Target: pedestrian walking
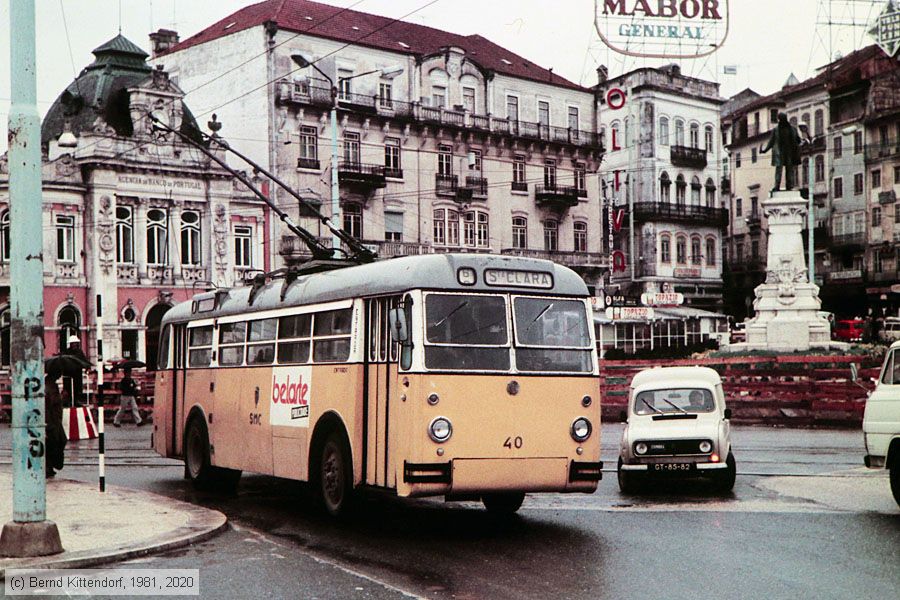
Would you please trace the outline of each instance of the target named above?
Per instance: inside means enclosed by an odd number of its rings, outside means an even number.
[[[72,406],[83,406],[85,403],[83,380],[83,373],[79,371],[77,374],[74,374],[70,377],[65,377],[63,381],[65,388],[69,393],[70,401]],[[81,341],[77,336],[71,335],[67,340],[67,348],[60,353],[62,354],[75,356],[81,359],[86,363],[89,362],[81,347]]]
[[[57,383],[61,373],[50,369],[45,376],[46,447],[46,477],[51,478],[55,476],[57,470],[61,470],[64,466],[64,451],[67,439],[63,425],[63,411],[62,400]]]
[[[122,416],[131,411],[136,426],[141,426],[143,423],[137,405],[136,399],[138,387],[131,375],[132,369],[125,367],[123,379],[118,384],[121,393],[120,400],[120,406],[114,418],[113,425],[120,428]]]

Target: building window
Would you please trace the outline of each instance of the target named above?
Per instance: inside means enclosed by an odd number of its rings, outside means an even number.
[[[716,242],[714,238],[706,238],[706,265],[711,267],[716,265]]]
[[[735,169],[737,169],[741,167],[741,154],[739,151],[735,156]]]
[[[568,109],[568,127],[571,133],[577,138],[577,133],[580,129],[579,116],[579,109],[571,105]]]
[[[463,106],[465,110],[471,113],[476,113],[476,92],[475,88],[471,87],[463,87],[462,92]]]
[[[558,221],[554,220],[546,220],[543,222],[544,238],[544,247],[545,251],[556,251],[558,248]]]
[[[833,181],[833,187],[832,185],[833,193],[833,198],[843,198],[843,182],[842,177],[835,177]]]
[[[660,202],[670,203],[671,199],[670,196],[671,180],[667,172],[663,171],[660,176]]]
[[[611,142],[613,150],[617,150],[621,149],[620,125],[618,121],[613,121],[610,126],[611,134]]]
[[[557,164],[555,159],[545,159],[544,164],[544,183],[545,187],[552,189],[556,188]]]
[[[690,148],[699,148],[699,125],[693,122],[690,127]]]
[[[355,239],[362,239],[363,234],[362,221],[362,210],[360,204],[346,204],[342,209],[343,227],[343,231]]]
[[[854,195],[862,195],[864,190],[864,179],[862,173],[854,174]]]
[[[343,145],[344,155],[344,162],[355,164],[360,164],[360,137],[359,133],[353,132],[345,132]]]
[[[759,260],[759,240],[752,240],[751,245],[751,260],[755,262]]]
[[[389,109],[393,109],[392,90],[392,82],[379,82],[378,103],[381,108]]]
[[[755,164],[758,159],[758,155],[757,150],[755,147],[751,149],[751,163]]]
[[[838,135],[833,138],[833,154],[835,159],[842,157],[842,136]]]
[[[735,249],[735,259],[736,263],[743,263],[744,259],[744,245],[741,243],[737,243]]]
[[[691,185],[692,193],[692,206],[699,206],[701,198],[701,184],[698,176],[693,176]]]
[[[165,210],[155,208],[149,210],[147,214],[148,223],[147,228],[147,263],[153,265],[163,265],[168,264],[167,247],[167,235],[168,231],[167,222],[167,214]]]
[[[675,146],[684,146],[685,135],[684,126],[684,121],[680,119],[675,119]]]
[[[338,96],[339,100],[349,100],[352,92],[352,78],[353,74],[351,70],[339,69],[338,72]]]
[[[814,118],[814,135],[817,137],[822,136],[824,132],[824,113],[822,109],[818,109],[815,113]]]
[[[200,214],[196,211],[183,211],[181,217],[181,265],[199,265],[201,262],[201,245]]]
[[[512,244],[514,249],[527,249],[527,219],[524,217],[512,217]]]
[[[396,138],[385,138],[385,177],[402,178],[401,150],[400,145],[400,140]]]
[[[476,245],[475,228],[475,211],[470,211],[463,214],[463,236],[464,246],[473,247]]]
[[[702,265],[701,243],[701,239],[698,237],[693,237],[691,240],[691,263],[694,265]]]
[[[853,150],[854,154],[859,154],[863,152],[863,131],[856,131],[853,135]]]
[[[448,145],[440,145],[438,153],[438,174],[446,176],[453,174],[452,161],[452,146]]]
[[[875,250],[873,253],[873,271],[876,273],[883,273],[883,259],[882,254],[880,250]]]
[[[815,178],[816,183],[824,182],[825,178],[825,164],[824,155],[817,155],[814,160]]]
[[[512,190],[525,191],[529,188],[526,179],[525,155],[514,155],[513,166],[513,173]]]
[[[300,153],[298,165],[300,167],[318,169],[319,165],[318,161],[317,144],[317,131],[315,127],[300,127],[300,146],[299,151]]]
[[[433,212],[433,244],[441,246],[446,243],[446,234],[445,209],[438,209]]]
[[[809,165],[808,161],[804,160],[800,169],[801,173],[801,185],[808,186],[809,182]]]
[[[0,367],[8,367],[11,363],[11,339],[10,335],[11,315],[9,308],[0,309]]]
[[[659,144],[663,146],[669,146],[669,119],[666,117],[661,117],[659,121]]]
[[[463,229],[464,245],[471,247],[476,247],[485,248],[489,246],[489,225],[487,212],[479,211],[467,211],[463,217]]]
[[[9,210],[4,210],[0,216],[0,262],[8,262],[10,259],[10,215]]]
[[[519,112],[518,97],[509,95],[506,97],[507,113],[507,119],[514,121],[519,121]]]
[[[894,221],[896,225],[896,223],[900,223],[900,205],[897,204],[896,203],[894,207],[895,217]]]
[[[75,220],[74,216],[57,215],[55,220],[56,224],[57,250],[56,259],[60,262],[73,262],[75,251]]]
[[[894,183],[895,185],[900,184],[900,166],[895,166],[894,169]]]
[[[384,215],[385,233],[385,241],[392,242],[402,242],[403,238],[403,213],[401,212],[385,211]]]
[[[736,198],[735,201],[735,216],[737,217],[741,217],[742,215],[742,198]]]
[[[57,318],[58,332],[58,353],[63,353],[68,347],[68,339],[73,336],[80,339],[80,313],[76,307],[70,305],[62,308],[59,313]]]
[[[584,163],[576,162],[574,168],[574,180],[575,188],[580,191],[586,191],[586,167]]]
[[[679,174],[676,178],[676,205],[683,206],[685,205],[686,193],[686,189],[687,185],[683,175]]]
[[[716,203],[716,190],[715,185],[712,179],[708,178],[705,185],[706,197],[706,207],[710,208],[715,207]]]
[[[234,253],[235,267],[240,268],[252,268],[253,264],[252,253],[252,228],[249,226],[240,226],[236,225],[234,228],[234,237],[235,241],[234,248]]]
[[[872,189],[881,188],[881,169],[876,169],[871,172],[872,180]]]
[[[447,99],[446,88],[442,86],[432,86],[432,106],[438,108],[445,108]]]
[[[660,235],[660,263],[667,264],[671,263],[671,258],[670,237],[667,235]]]
[[[750,218],[755,219],[759,219],[758,204],[758,197],[750,197],[750,212],[751,210]]]
[[[537,108],[538,122],[542,134],[549,132],[550,120],[550,111],[549,102],[543,101],[537,101]]]
[[[129,264],[134,262],[133,214],[132,208],[127,206],[118,206],[116,209],[116,227],[117,249],[117,263]]]
[[[706,151],[710,153],[714,152],[714,131],[712,125],[707,125],[705,128],[705,145]]]
[[[682,265],[686,264],[687,259],[686,254],[686,250],[687,242],[686,238],[682,237],[678,237],[676,241],[676,260],[677,264]]]
[[[574,252],[587,252],[587,223],[578,221],[573,224],[574,236]]]
[[[880,207],[874,207],[872,210],[872,227],[881,227],[882,215]]]
[[[457,211],[442,209],[434,210],[434,244],[438,245],[459,246],[459,216]]]
[[[468,167],[470,173],[475,177],[481,177],[483,173],[482,168],[482,151],[478,149],[471,149],[468,154],[470,159]]]

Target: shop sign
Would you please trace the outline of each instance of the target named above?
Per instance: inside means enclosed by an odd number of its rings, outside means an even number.
[[[854,270],[850,270],[840,271],[830,273],[829,278],[832,281],[853,280],[862,278],[862,271],[858,269]]]
[[[900,3],[895,2],[895,0],[888,0],[885,5],[883,10],[875,20],[874,25],[869,32],[881,49],[890,57],[894,57],[900,48]]]
[[[607,319],[614,321],[617,320],[648,320],[653,318],[654,312],[652,308],[648,307],[608,307],[605,312]]]
[[[674,269],[674,276],[680,278],[699,278],[701,275],[701,269],[692,267],[679,267]]]
[[[666,293],[645,293],[641,295],[641,303],[645,306],[654,306],[658,307],[665,306],[676,306],[684,304],[684,298],[683,294],[675,292],[668,292]]]
[[[729,9],[728,0],[595,0],[595,27],[602,41],[613,50],[624,55],[639,57],[692,59],[710,55],[723,45],[727,37],[729,28]]]

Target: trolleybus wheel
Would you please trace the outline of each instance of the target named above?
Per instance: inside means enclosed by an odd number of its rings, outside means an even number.
[[[890,475],[890,484],[893,496],[899,507],[900,505],[900,465],[898,460],[895,460],[893,466],[889,469]]]
[[[329,433],[320,451],[317,478],[317,491],[322,506],[329,515],[336,517],[345,515],[348,511],[352,500],[352,470],[349,453],[344,437],[338,429]]]
[[[730,451],[726,460],[726,469],[720,471],[715,475],[714,484],[717,491],[724,493],[732,491],[734,487],[736,478],[736,462],[733,455]]]
[[[210,464],[209,439],[207,427],[201,418],[195,416],[189,420],[184,439],[185,470],[188,478],[197,489],[209,489],[215,487],[226,490],[233,490],[240,478],[242,471],[230,469],[214,467]]]
[[[520,492],[513,492],[509,493],[501,493],[482,495],[482,501],[486,509],[491,513],[511,515],[518,511],[522,505],[524,500],[525,494]]]

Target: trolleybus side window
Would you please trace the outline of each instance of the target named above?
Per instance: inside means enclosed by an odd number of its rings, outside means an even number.
[[[229,366],[242,365],[244,358],[244,344],[246,337],[247,322],[238,322],[236,323],[228,323],[219,325],[219,333],[218,364],[222,366]]]
[[[352,308],[322,312],[314,315],[314,324],[313,359],[315,363],[345,362],[349,357]]]
[[[399,306],[399,297],[393,296],[392,297],[374,298],[367,301],[369,316],[369,361],[374,362],[396,361],[398,353],[398,344],[392,340],[390,331],[389,316],[390,310]]]
[[[211,363],[213,335],[213,326],[206,326],[191,328],[189,331],[189,367],[208,367]]]
[[[274,361],[275,353],[275,341],[278,323],[278,318],[272,318],[254,321],[249,322],[247,353],[247,364],[270,364]]]
[[[503,371],[510,369],[509,339],[507,321],[506,298],[499,296],[428,294],[425,301],[426,325],[426,338],[425,359],[426,367],[430,369]]]
[[[312,314],[300,314],[283,317],[279,319],[278,341],[278,360],[279,364],[296,363],[308,363],[310,354],[310,343]]]
[[[159,349],[159,353],[157,363],[157,369],[162,370],[170,368],[169,352],[170,346],[170,340],[172,327],[170,325],[166,325],[163,329],[160,340]]]

